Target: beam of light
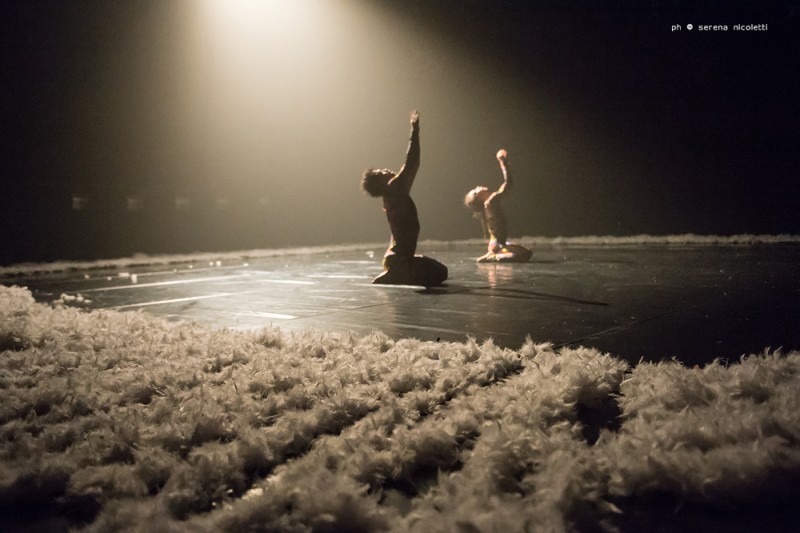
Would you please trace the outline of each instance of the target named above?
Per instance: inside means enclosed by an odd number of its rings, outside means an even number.
[[[198,52],[205,54],[214,98],[217,104],[223,106],[223,112],[241,121],[251,119],[259,126],[280,124],[285,116],[287,103],[291,106],[297,99],[311,94],[311,87],[318,87],[319,75],[327,70],[326,55],[335,51],[327,46],[335,29],[325,22],[334,14],[327,2],[316,2],[309,0],[203,0]]]
[[[220,32],[231,38],[249,38],[260,35],[274,35],[280,40],[287,40],[299,34],[298,29],[311,23],[320,17],[314,15],[314,11],[323,8],[322,2],[315,2],[307,0],[201,0],[204,15]]]
[[[328,115],[341,107],[346,90],[342,81],[356,78],[342,73],[358,65],[350,59],[362,48],[350,32],[354,20],[361,16],[354,2],[306,0],[203,0],[196,4],[194,36],[191,46],[196,75],[197,108],[203,118],[197,122],[206,139],[202,153],[204,170],[212,187],[241,190],[247,185],[256,189],[255,196],[273,200],[277,191],[270,187],[285,181],[295,187],[312,187],[306,180],[291,179],[298,166],[292,163],[302,154],[322,152],[314,138],[325,137],[329,141],[335,127],[340,130],[345,121],[332,119]]]
[[[322,25],[324,13],[315,12],[309,0],[204,0],[202,23],[203,40],[211,64],[212,74],[218,84],[217,89],[223,91],[233,89],[236,97],[239,102],[251,98],[262,101],[271,95],[267,88],[274,87],[286,82],[285,75],[299,75],[310,66],[314,50],[318,48],[323,37],[324,29]]]
[[[342,239],[345,231],[352,230],[356,240],[376,238],[365,230],[361,213],[374,206],[359,201],[356,178],[367,165],[396,166],[402,157],[405,114],[417,107],[423,111],[427,149],[424,170],[428,176],[478,176],[495,174],[492,155],[500,143],[509,147],[537,144],[518,139],[514,130],[535,131],[528,118],[539,101],[509,67],[499,68],[488,50],[469,49],[423,10],[389,7],[389,3],[360,0],[199,0],[194,6],[192,41],[186,50],[194,54],[195,74],[194,92],[199,98],[195,125],[207,136],[203,148],[197,150],[200,169],[213,193],[236,191],[249,198],[265,198],[264,220],[293,220],[300,211],[337,213],[330,226],[316,227],[301,220],[292,224],[292,239],[313,234],[314,239]],[[455,179],[422,179],[415,185],[421,211],[442,213],[438,221],[430,214],[425,227],[445,232],[464,219],[459,201],[442,203],[440,197],[459,198],[464,194]],[[330,209],[335,202],[349,202],[355,209]],[[521,169],[529,166],[522,151],[516,152]],[[432,202],[447,206],[448,211],[430,209]],[[266,239],[287,238],[280,231]]]

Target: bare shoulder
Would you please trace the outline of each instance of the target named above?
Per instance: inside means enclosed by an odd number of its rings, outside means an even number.
[[[492,193],[484,203],[487,206],[495,205],[499,203],[502,199],[504,192],[499,190]]]

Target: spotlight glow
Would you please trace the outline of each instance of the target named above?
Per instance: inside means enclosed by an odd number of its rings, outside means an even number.
[[[326,3],[307,0],[204,0],[202,4],[204,23],[217,52],[222,54],[222,59],[230,60],[251,53],[268,53],[271,57],[280,56],[282,52],[297,52],[316,45],[318,41],[312,37],[320,32],[327,13]]]

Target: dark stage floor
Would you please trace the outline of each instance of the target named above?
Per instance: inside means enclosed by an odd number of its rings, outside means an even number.
[[[217,264],[201,263],[131,269],[129,278],[114,270],[92,270],[0,278],[0,283],[29,286],[39,301],[53,301],[63,293],[82,296],[92,301],[87,307],[149,312],[173,319],[193,320],[213,327],[254,328],[272,324],[289,331],[311,328],[328,331],[349,330],[364,334],[378,328],[394,338],[413,337],[425,340],[462,341],[469,335],[481,340],[491,336],[498,345],[516,348],[529,336],[536,342],[591,346],[634,362],[675,357],[687,364],[705,363],[717,357],[734,360],[743,354],[761,352],[766,348],[800,349],[800,245],[709,246],[641,245],[578,247],[545,246],[536,248],[531,263],[511,265],[477,265],[473,259],[483,251],[481,247],[456,244],[418,250],[448,265],[451,277],[443,288],[372,286],[369,280],[379,273],[382,250],[287,256]]]

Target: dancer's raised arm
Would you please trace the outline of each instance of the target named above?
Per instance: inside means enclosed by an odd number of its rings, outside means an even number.
[[[508,155],[506,149],[501,149],[497,152],[496,156],[501,168],[503,176],[503,183],[493,195],[500,195],[506,192],[511,186],[511,177],[509,169]]]
[[[405,163],[397,174],[389,183],[389,187],[402,187],[408,192],[413,184],[415,178],[420,165],[420,150],[419,127],[419,112],[413,111],[410,118],[411,130],[411,134],[407,151]]]

